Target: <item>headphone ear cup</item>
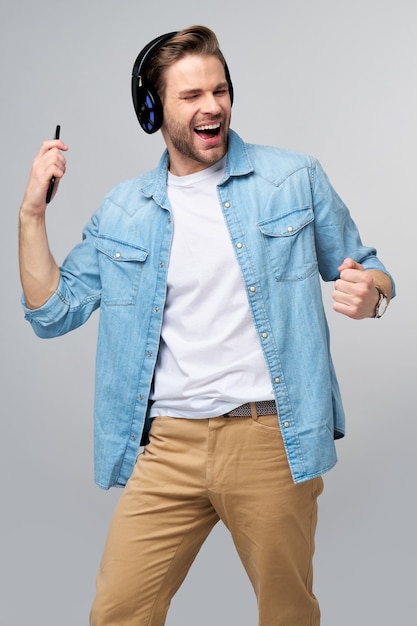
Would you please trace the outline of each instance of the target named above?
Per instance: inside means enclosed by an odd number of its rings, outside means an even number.
[[[164,43],[173,37],[177,31],[165,34],[154,39],[144,47],[137,57],[133,66],[131,88],[133,102],[137,118],[141,127],[146,133],[151,134],[159,130],[162,125],[163,117],[163,107],[157,92],[147,80],[147,70],[150,59]]]
[[[132,81],[132,94],[135,111],[141,128],[148,134],[156,133],[161,127],[163,119],[163,111],[162,104],[158,95],[154,90],[146,87],[137,85],[137,79]]]

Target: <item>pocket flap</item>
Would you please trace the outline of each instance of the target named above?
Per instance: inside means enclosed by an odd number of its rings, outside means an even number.
[[[284,215],[267,220],[258,224],[258,226],[263,235],[271,237],[285,237],[292,236],[314,220],[314,213],[311,207],[307,206],[293,209],[289,211]]]
[[[121,241],[104,236],[99,236],[95,241],[95,246],[98,250],[117,262],[135,261],[144,262],[149,254],[149,251],[139,246],[129,243]]]

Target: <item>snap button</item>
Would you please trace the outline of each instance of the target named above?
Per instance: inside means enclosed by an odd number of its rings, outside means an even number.
[[[115,255],[116,260],[117,259],[121,257],[121,253],[119,252],[118,251]]]

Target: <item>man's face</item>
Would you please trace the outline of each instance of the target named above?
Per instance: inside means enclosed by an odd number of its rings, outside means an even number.
[[[180,176],[194,173],[214,164],[224,156],[227,150],[227,139],[231,114],[231,102],[224,68],[220,60],[213,56],[205,56],[190,54],[177,61],[165,70],[165,91],[162,99],[164,116],[161,130],[169,152],[171,173]]]

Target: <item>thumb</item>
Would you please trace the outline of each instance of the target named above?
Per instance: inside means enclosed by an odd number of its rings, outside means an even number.
[[[343,270],[350,269],[362,270],[364,269],[362,265],[358,263],[351,258],[346,258],[343,262],[338,268],[339,273],[343,271]]]

